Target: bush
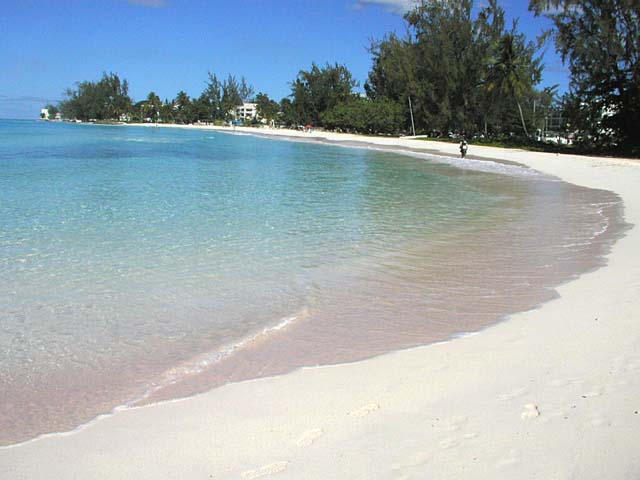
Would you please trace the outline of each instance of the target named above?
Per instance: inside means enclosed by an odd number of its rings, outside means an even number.
[[[387,134],[398,133],[403,127],[403,116],[402,107],[396,103],[385,99],[373,100],[358,97],[354,97],[347,102],[339,104],[322,114],[322,120],[326,129],[338,129],[349,132],[374,134],[378,133]]]

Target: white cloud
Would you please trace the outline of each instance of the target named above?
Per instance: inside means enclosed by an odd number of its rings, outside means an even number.
[[[395,13],[403,14],[412,9],[418,0],[356,0],[356,7],[361,8],[374,5],[377,6],[381,6]]]

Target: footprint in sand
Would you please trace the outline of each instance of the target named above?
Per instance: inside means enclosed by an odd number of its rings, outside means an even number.
[[[582,394],[581,393],[581,397],[586,399],[587,398],[596,397],[602,395],[602,389],[599,388],[595,388],[591,390]]]
[[[547,424],[556,421],[560,419],[568,420],[573,414],[575,409],[577,408],[577,404],[570,404],[570,405],[557,408],[551,408],[545,411],[544,417],[540,419],[540,423]]]
[[[472,440],[478,437],[476,433],[471,432],[464,434],[457,438],[453,438],[451,437],[445,438],[439,442],[440,447],[444,449],[448,449],[460,446],[463,442]]]
[[[443,429],[448,431],[453,432],[460,430],[463,425],[467,422],[468,418],[464,416],[454,416],[452,417],[443,419],[442,426]]]
[[[570,383],[568,380],[564,379],[556,379],[554,380],[550,381],[546,384],[549,386],[554,387],[563,387],[569,384]]]
[[[266,476],[270,475],[284,471],[287,467],[289,463],[288,461],[281,461],[265,465],[259,468],[245,471],[240,475],[244,478],[249,480]]]
[[[460,441],[453,438],[446,438],[439,442],[440,447],[444,449],[448,449],[456,447],[460,445]]]
[[[534,418],[538,417],[540,414],[540,412],[536,404],[528,404],[524,406],[524,410],[521,414],[521,418],[525,419]]]
[[[517,398],[529,393],[530,389],[527,387],[522,387],[511,392],[500,395],[499,398],[501,400],[509,400]]]
[[[519,462],[519,459],[515,457],[505,457],[497,463],[498,467],[507,467],[515,465]]]
[[[594,415],[589,418],[588,423],[590,425],[594,427],[609,426],[611,426],[611,421],[605,417],[603,416],[598,415]]]
[[[510,467],[518,464],[520,460],[519,451],[515,449],[511,449],[507,454],[507,455],[497,462],[497,466],[502,468],[506,467]]]
[[[380,405],[377,403],[370,403],[348,413],[349,416],[356,417],[364,417],[380,409]]]
[[[577,378],[563,378],[559,379],[556,379],[549,382],[548,383],[549,386],[554,387],[565,387],[575,385],[580,385],[584,383],[584,380]]]
[[[316,429],[313,429],[306,432],[301,435],[297,441],[296,444],[301,447],[307,447],[311,445],[319,438],[324,434],[324,431],[320,428]]]
[[[432,457],[432,453],[422,452],[417,452],[398,462],[391,465],[391,470],[395,472],[400,472],[404,470],[412,468],[421,466],[427,463]],[[403,478],[402,476],[396,478]]]

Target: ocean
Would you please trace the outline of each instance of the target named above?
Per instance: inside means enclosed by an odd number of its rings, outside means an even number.
[[[604,255],[624,230],[623,205],[614,193],[573,186],[518,165],[306,142],[279,140],[207,130],[125,126],[107,126],[0,120],[0,445],[9,445],[51,433],[71,430],[115,409],[191,395],[231,382],[288,372],[300,367],[354,361],[391,351],[447,340],[482,329],[518,311],[532,309],[555,296],[553,287],[604,264]]]

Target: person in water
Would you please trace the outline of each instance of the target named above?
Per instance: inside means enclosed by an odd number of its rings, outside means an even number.
[[[460,147],[461,158],[465,158],[467,152],[468,146],[468,145],[464,137],[460,143]]]

